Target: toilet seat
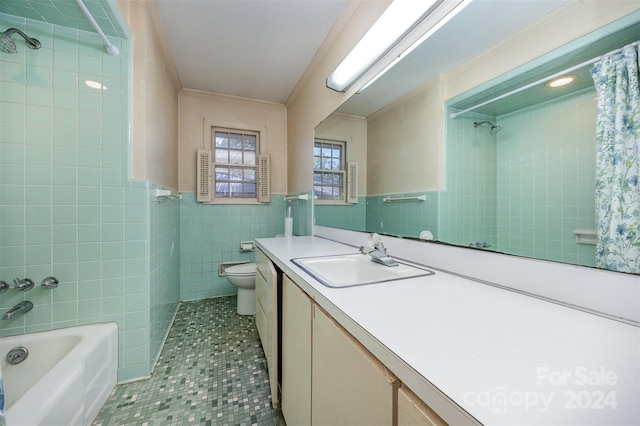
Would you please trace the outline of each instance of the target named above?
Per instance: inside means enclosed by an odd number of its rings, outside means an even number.
[[[230,267],[225,269],[225,275],[242,276],[250,276],[255,275],[256,271],[256,263],[247,263],[245,264],[241,264]]]

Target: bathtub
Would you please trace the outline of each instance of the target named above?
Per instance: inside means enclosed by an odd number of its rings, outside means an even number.
[[[115,386],[117,379],[118,341],[118,330],[117,323],[113,322],[60,329],[49,331],[0,338],[0,355],[5,394],[5,415],[8,426],[37,425],[90,425]],[[29,356],[19,364],[14,365],[7,363],[6,356],[9,351],[18,346],[27,347]]]

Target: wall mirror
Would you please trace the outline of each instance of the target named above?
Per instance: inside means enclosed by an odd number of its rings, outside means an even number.
[[[590,70],[595,59],[640,39],[640,11],[632,9],[622,17],[556,49],[528,61],[450,97],[451,84],[461,84],[474,58],[495,53],[496,61],[501,58],[495,47],[506,41],[517,40],[519,31],[537,24],[568,5],[566,1],[512,2],[487,0],[473,2],[412,53],[366,89],[356,94],[316,127],[315,166],[320,169],[343,167],[343,175],[314,171],[315,204],[314,215],[315,225],[440,241],[461,246],[586,266],[596,266],[595,231],[596,106],[597,96]],[[347,203],[346,193],[328,200],[323,184],[357,178],[358,196]],[[556,89],[544,84],[555,75],[569,74],[575,79],[573,83]],[[344,159],[326,159],[334,154],[322,144],[333,141],[344,143]],[[356,175],[349,177],[344,164],[357,163]]]

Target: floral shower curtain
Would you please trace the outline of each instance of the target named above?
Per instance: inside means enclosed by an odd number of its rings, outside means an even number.
[[[598,95],[596,132],[596,215],[597,229],[596,262],[598,267],[619,271],[639,273],[640,269],[640,104],[638,45],[635,43],[622,49],[621,52],[608,55],[595,64],[591,72]]]

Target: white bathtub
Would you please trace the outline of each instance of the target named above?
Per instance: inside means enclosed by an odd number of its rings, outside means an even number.
[[[64,425],[90,425],[113,389],[117,381],[118,333],[117,323],[103,323],[0,338],[0,355],[5,394],[5,411],[7,426]],[[29,356],[21,364],[12,365],[7,362],[6,356],[9,351],[18,346],[27,347]]]

